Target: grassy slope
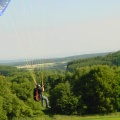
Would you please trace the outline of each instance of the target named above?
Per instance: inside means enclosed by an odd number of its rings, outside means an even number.
[[[23,118],[17,119],[19,118],[13,120],[120,120],[120,113],[113,113],[115,114],[100,116],[101,115],[87,116],[82,116],[84,117],[78,116],[72,116],[58,115],[50,116],[52,117],[45,115],[45,116],[30,118]]]

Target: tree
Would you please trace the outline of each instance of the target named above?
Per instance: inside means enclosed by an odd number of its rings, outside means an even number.
[[[73,96],[70,89],[70,85],[68,81],[64,82],[66,83],[61,83],[57,84],[53,90],[52,90],[50,99],[51,107],[52,105],[53,112],[57,113],[68,114],[74,114],[76,113],[76,109],[78,100]]]
[[[25,105],[25,103],[17,98],[15,95],[11,94],[7,95],[4,97],[3,108],[5,111],[9,119],[10,118],[22,116],[32,116],[33,115],[33,111],[32,110],[29,106]]]
[[[7,118],[5,110],[3,110],[3,99],[0,95],[0,120],[7,120]]]
[[[119,96],[118,95],[119,88],[118,87],[118,80],[117,78],[114,70],[108,66],[107,66],[97,65],[99,66],[95,66],[91,67],[90,71],[89,71],[80,78],[74,85],[74,90],[78,90],[76,92],[77,97],[81,95],[81,100],[83,101],[83,105],[86,106],[84,110],[85,113],[88,114],[105,113],[107,113],[115,111],[118,109],[118,103],[117,101]]]

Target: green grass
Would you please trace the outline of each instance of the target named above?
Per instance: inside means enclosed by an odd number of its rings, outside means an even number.
[[[101,116],[100,115],[88,116],[71,116],[59,115],[55,115],[51,116],[45,115],[40,117],[26,118],[17,118],[13,120],[120,120],[120,113],[115,113],[113,114]]]

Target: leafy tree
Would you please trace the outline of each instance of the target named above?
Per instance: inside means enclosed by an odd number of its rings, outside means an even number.
[[[34,101],[34,100],[29,98],[28,100],[27,98],[26,105],[29,106],[33,111],[33,115],[44,115],[44,112],[42,111],[43,109],[41,102],[42,101],[38,102]]]
[[[118,109],[118,103],[117,101],[119,96],[118,95],[118,89],[119,91],[118,84],[118,80],[117,78],[114,70],[108,66],[93,66],[88,72],[79,78],[78,76],[78,80],[74,85],[74,91],[78,97],[79,96],[80,96],[83,103],[83,105],[84,113],[89,114],[103,113],[107,113],[115,111]],[[81,107],[81,102],[80,105]]]
[[[0,120],[7,120],[7,118],[5,110],[3,110],[3,99],[0,95]]]
[[[0,96],[4,97],[6,94],[10,94],[11,92],[10,88],[11,84],[8,80],[7,82],[7,78],[4,76],[0,76]]]
[[[14,83],[12,84],[11,88],[13,93],[16,94],[17,97],[22,100],[25,101],[29,98],[32,98],[33,90],[33,86],[31,82],[26,82],[28,81],[25,82],[20,84]]]
[[[66,83],[61,83],[57,84],[53,90],[52,90],[50,99],[51,107],[52,105],[53,112],[57,113],[68,114],[74,114],[76,113],[76,109],[78,100],[73,96],[70,89],[70,85],[68,81],[64,82]]]
[[[7,76],[12,76],[15,72],[17,69],[16,67],[10,66],[4,66],[0,65],[0,75]]]
[[[32,110],[30,107],[25,105],[23,101],[19,100],[15,95],[11,94],[7,95],[4,97],[3,109],[6,111],[8,118],[10,118],[22,116],[32,116],[33,115]]]
[[[115,71],[118,81],[118,92],[119,96],[117,101],[119,108],[118,106],[118,111],[120,111],[120,67],[113,67],[113,68]]]

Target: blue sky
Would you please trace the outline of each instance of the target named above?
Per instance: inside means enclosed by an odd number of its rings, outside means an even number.
[[[36,58],[42,58],[61,57],[84,54],[104,52],[116,51],[120,50],[120,33],[119,35],[120,27],[120,0],[12,0],[2,16],[0,16],[0,60],[7,59]]]

